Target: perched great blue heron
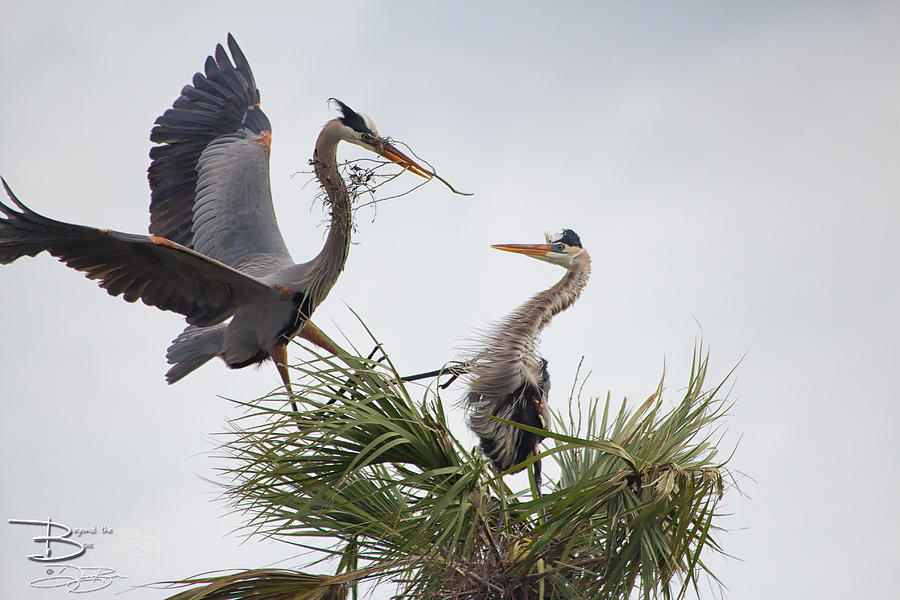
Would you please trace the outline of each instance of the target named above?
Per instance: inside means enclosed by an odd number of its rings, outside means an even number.
[[[25,255],[34,256],[44,250],[98,282],[112,295],[185,315],[189,326],[174,340],[166,355],[171,366],[165,377],[172,384],[214,357],[221,357],[230,368],[240,368],[272,358],[289,389],[286,343],[298,333],[329,351],[336,351],[308,319],[327,295],[343,269],[349,249],[352,221],[350,196],[337,168],[336,149],[341,140],[366,148],[427,179],[433,176],[379,135],[372,119],[335,100],[343,115],[326,123],[317,139],[313,161],[315,172],[327,194],[332,223],[323,248],[311,261],[296,265],[288,253],[273,211],[269,182],[270,122],[259,106],[259,94],[249,65],[230,33],[227,40],[235,64],[220,44],[205,63],[205,74],[197,73],[168,110],[158,118],[149,138],[160,145],[152,147],[149,174],[151,194],[149,237],[55,221],[35,213],[18,200],[3,180],[3,186],[17,210],[0,201],[0,261],[6,265]]]
[[[544,437],[495,420],[492,416],[546,430],[547,424],[543,415],[549,394],[550,383],[546,360],[537,355],[536,342],[541,331],[555,315],[571,306],[578,298],[590,276],[590,258],[575,232],[565,229],[555,238],[547,234],[545,244],[521,244],[493,245],[496,249],[518,253],[564,267],[567,271],[561,280],[550,288],[535,295],[506,317],[484,337],[475,353],[469,358],[467,367],[469,382],[466,404],[469,414],[469,426],[479,438],[482,451],[499,471],[506,471],[538,452],[537,447]],[[535,477],[540,490],[540,462],[535,462]]]

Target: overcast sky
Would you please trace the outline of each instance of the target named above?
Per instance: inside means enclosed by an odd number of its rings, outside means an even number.
[[[433,369],[450,359],[468,336],[562,276],[559,268],[489,249],[490,243],[539,242],[545,230],[575,229],[593,258],[593,276],[580,302],[554,321],[541,340],[556,385],[550,403],[563,402],[580,356],[591,373],[585,392],[638,401],[653,391],[665,364],[672,401],[687,381],[693,346],[701,338],[711,352],[710,384],[734,368],[729,442],[742,438],[732,462],[747,497],[730,494],[721,544],[734,559],[713,562],[732,599],[888,597],[900,566],[896,368],[900,357],[900,208],[900,5],[893,3],[641,3],[640,8],[622,3],[337,3],[40,3],[6,2],[0,28],[0,172],[24,202],[52,218],[132,232],[147,231],[149,129],[229,30],[233,32],[252,65],[273,130],[272,185],[279,222],[297,262],[313,257],[323,241],[325,216],[303,174],[320,126],[335,115],[326,102],[332,95],[375,117],[381,133],[404,141],[472,198],[456,197],[436,183],[358,214],[358,229],[345,272],[315,317],[325,331],[368,345],[348,308],[358,311],[405,373]],[[263,395],[279,384],[272,365],[232,372],[213,362],[173,387],[164,384],[164,350],[184,325],[180,316],[113,299],[78,273],[43,255],[0,268],[0,448],[5,459],[0,470],[0,598],[62,598],[63,590],[42,593],[27,586],[46,569],[27,560],[38,528],[5,524],[5,519],[55,519],[74,527],[114,529],[80,538],[96,546],[82,564],[110,565],[129,578],[93,596],[218,568],[297,567],[294,551],[280,544],[245,541],[231,531],[242,522],[215,501],[213,435],[241,411],[219,396],[246,400]],[[156,598],[160,592],[138,589],[125,598]]]

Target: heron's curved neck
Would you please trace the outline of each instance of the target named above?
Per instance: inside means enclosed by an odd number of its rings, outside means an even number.
[[[585,252],[581,261],[564,275],[554,286],[535,295],[514,312],[514,321],[525,326],[529,331],[522,331],[523,337],[533,341],[554,316],[570,307],[579,297],[589,278],[591,269],[589,256]]]
[[[333,286],[344,267],[348,255],[352,225],[351,203],[347,189],[338,169],[336,151],[340,138],[332,121],[323,128],[317,140],[313,160],[316,175],[328,197],[328,204],[331,214],[331,225],[324,246],[320,252],[310,263],[307,293],[311,295],[315,306],[323,300]]]
[[[504,318],[497,327],[488,334],[484,347],[472,360],[470,389],[476,393],[490,395],[511,392],[510,385],[517,388],[523,380],[512,377],[520,367],[519,376],[529,378],[534,385],[540,385],[536,378],[540,371],[535,345],[541,331],[555,315],[570,307],[578,298],[590,275],[590,260],[585,252],[582,260],[562,277],[554,286],[535,295]]]

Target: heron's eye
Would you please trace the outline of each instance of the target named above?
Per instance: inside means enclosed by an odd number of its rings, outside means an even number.
[[[561,243],[558,243],[554,245],[553,249],[557,252],[564,252],[565,250],[565,244]]]
[[[361,134],[361,140],[365,143],[372,145],[374,145],[374,136],[370,134],[366,133],[362,133],[364,134]]]

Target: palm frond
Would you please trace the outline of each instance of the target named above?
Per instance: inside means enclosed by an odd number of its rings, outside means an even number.
[[[626,594],[636,585],[649,594],[657,591],[670,598],[674,581],[681,577],[681,595],[701,572],[713,576],[699,557],[704,549],[719,550],[713,534],[719,531],[717,506],[726,489],[726,460],[719,460],[717,432],[731,404],[718,397],[722,385],[703,391],[708,361],[700,349],[695,354],[692,371],[682,400],[668,411],[664,409],[662,378],[655,392],[633,412],[624,402],[614,415],[609,398],[603,403],[589,402],[587,416],[578,415],[585,431],[572,432],[590,439],[601,439],[622,449],[629,459],[585,444],[579,448],[553,432],[548,436],[557,440],[555,458],[561,470],[559,485],[546,499],[548,518],[534,532],[545,540],[550,535],[569,540],[564,555],[579,556],[602,549],[605,560],[603,594],[610,597]],[[553,416],[561,428],[573,420],[558,413]]]
[[[561,475],[541,496],[510,489],[484,458],[463,447],[448,427],[437,388],[406,387],[386,355],[377,360],[354,357],[351,368],[331,357],[317,356],[295,367],[294,399],[302,408],[300,414],[285,410],[285,397],[274,396],[252,402],[223,445],[231,462],[221,470],[228,480],[226,496],[235,509],[244,513],[251,531],[301,545],[320,538],[319,547],[336,559],[336,574],[358,573],[361,564],[384,575],[390,565],[399,598],[627,598],[636,588],[646,597],[682,596],[703,572],[713,577],[701,555],[718,551],[719,503],[726,489],[726,460],[719,459],[717,434],[729,405],[719,397],[721,386],[703,390],[708,358],[698,349],[683,397],[669,409],[663,398],[662,380],[648,399],[635,409],[595,397],[567,414],[554,413],[555,431],[545,432],[547,450],[526,462],[553,457]],[[256,578],[228,581],[241,589]],[[218,594],[209,598],[244,598]],[[421,397],[414,399],[411,390],[421,390]]]
[[[257,569],[225,575],[214,575],[200,576],[167,584],[167,587],[192,587],[171,597],[168,600],[342,600],[348,597],[349,586],[376,576],[382,576],[394,567],[390,565],[384,565],[378,568],[363,569],[332,576],[311,574],[297,571],[269,569]]]

